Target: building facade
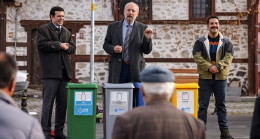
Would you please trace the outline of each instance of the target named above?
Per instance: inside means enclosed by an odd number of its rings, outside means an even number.
[[[251,50],[255,43],[254,25],[255,13],[252,12],[256,4],[250,0],[148,0],[95,0],[95,33],[94,42],[95,46],[94,51],[95,56],[94,73],[94,80],[100,85],[108,80],[108,65],[109,55],[103,49],[103,45],[106,34],[107,26],[109,23],[123,19],[122,11],[125,3],[132,1],[137,3],[140,7],[140,13],[137,20],[146,24],[154,30],[153,39],[153,50],[149,55],[145,55],[146,62],[146,66],[156,65],[165,67],[169,69],[196,69],[196,65],[192,56],[192,49],[195,42],[199,37],[207,33],[206,22],[207,17],[212,14],[217,15],[220,19],[220,29],[223,35],[227,36],[232,42],[234,46],[234,59],[230,67],[230,74],[228,77],[228,87],[237,88],[241,90],[241,95],[256,95],[255,89],[255,81],[259,79],[255,77],[254,73],[257,72],[252,62],[255,61],[253,56],[254,50]],[[41,84],[40,79],[40,67],[36,41],[37,37],[37,28],[43,24],[48,23],[50,19],[49,14],[51,7],[59,5],[65,9],[65,21],[64,26],[70,30],[77,47],[76,54],[71,56],[73,68],[73,82],[88,83],[90,79],[90,60],[91,4],[91,0],[18,0],[12,1],[2,0],[1,3],[0,37],[1,45],[0,50],[13,54],[15,50],[16,52],[19,69],[29,73],[30,84],[34,85]]]

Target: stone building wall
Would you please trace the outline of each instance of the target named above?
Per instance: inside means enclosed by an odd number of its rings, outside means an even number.
[[[145,55],[146,58],[192,58],[192,48],[197,38],[207,33],[206,25],[202,24],[164,24],[154,25],[150,24],[149,27],[153,29],[153,50],[149,55]],[[18,17],[18,35],[17,33],[18,42],[26,43],[27,39],[27,34],[24,29],[20,25],[20,20],[49,20],[49,9],[57,4],[65,9],[65,20],[77,21],[90,21],[91,16],[90,9],[91,0],[87,0],[36,0],[16,0],[22,3],[22,7],[19,8]],[[189,0],[153,0],[153,14],[153,20],[189,20]],[[221,25],[221,32],[231,40],[234,46],[234,58],[248,59],[248,30],[246,23],[239,26],[227,25]],[[247,63],[232,63],[230,66],[230,75],[228,78],[228,83],[230,87],[242,87],[243,93],[247,92],[248,80],[247,82],[248,75],[247,71],[248,67]],[[90,55],[90,25],[85,25],[76,35],[76,42],[77,46],[76,55]],[[216,12],[236,12],[236,6],[241,12],[246,12],[247,0],[215,0]],[[114,21],[114,18],[112,14],[112,0],[96,0],[95,20],[100,21]],[[103,45],[107,29],[107,25],[97,25],[95,28],[95,50],[94,48],[95,55],[107,55],[103,49]],[[95,75],[94,80],[100,85],[108,80],[108,63],[104,62],[97,62],[95,65]],[[76,77],[81,83],[85,83],[89,82],[89,62],[76,62]],[[10,7],[7,12],[6,42],[14,42],[13,38],[9,38],[10,33],[13,33],[14,38],[14,26],[15,9]],[[156,65],[165,67],[171,69],[196,69],[196,63],[146,63],[146,66]],[[26,56],[27,48],[25,47],[19,47],[17,50],[17,55]],[[220,16],[220,19],[225,20],[237,20],[235,16]],[[7,53],[13,53],[13,46],[7,46]],[[19,65],[23,66],[27,65],[27,61],[19,61]],[[84,34],[83,39],[79,39],[82,32]]]
[[[189,12],[186,11],[189,11],[189,0],[153,0],[152,3],[152,9],[153,13],[152,14],[153,20],[188,20],[189,18]]]
[[[182,25],[183,26],[177,25],[165,25],[147,25],[154,31],[153,38],[153,50],[150,55],[145,55],[146,58],[192,58],[192,49],[195,42],[199,37],[206,34],[207,30],[206,25],[202,24],[198,24]],[[234,46],[235,53],[234,54],[234,58],[239,59],[248,58],[247,45],[248,41],[248,34],[247,29],[249,28],[244,24],[239,26],[227,25],[222,25],[220,26],[222,34],[228,37],[232,42]],[[85,55],[90,55],[90,26],[84,26],[77,34],[77,50],[76,54]],[[94,41],[95,47],[94,51],[96,55],[107,55],[103,49],[103,45],[106,34],[107,26],[97,25],[99,26],[95,26],[95,36]],[[80,39],[79,36],[80,32],[85,34],[83,39]]]
[[[215,12],[237,12],[237,10],[241,12],[246,12],[247,10],[247,0],[215,0]]]
[[[18,16],[23,20],[49,20],[49,13],[51,8],[55,6],[59,6],[64,8],[65,12],[65,19],[68,20],[90,21],[91,19],[91,0],[15,0],[18,2],[22,3],[22,7],[19,10],[21,14]],[[102,21],[114,21],[114,18],[112,14],[112,4],[111,0],[95,0],[95,20]]]

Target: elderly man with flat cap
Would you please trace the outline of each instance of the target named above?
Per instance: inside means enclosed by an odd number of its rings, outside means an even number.
[[[174,77],[173,73],[169,70],[161,67],[151,67],[143,70],[140,74],[140,79],[142,83],[140,87],[144,100],[146,104],[144,107],[139,107],[127,112],[127,113],[118,116],[115,122],[112,137],[114,139],[170,139],[174,138],[179,139],[205,139],[205,127],[204,123],[200,120],[195,118],[189,114],[181,111],[174,107],[170,101],[174,91]]]

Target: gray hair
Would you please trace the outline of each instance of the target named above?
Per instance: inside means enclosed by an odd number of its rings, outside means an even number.
[[[139,11],[139,7],[136,3],[132,2],[130,2],[126,4],[124,8],[125,9],[127,5],[131,4],[135,4],[137,8],[138,13]]]
[[[159,96],[166,96],[168,100],[170,99],[174,91],[175,84],[173,83],[175,82],[142,82],[143,89],[145,93],[148,97],[153,97],[154,95]]]

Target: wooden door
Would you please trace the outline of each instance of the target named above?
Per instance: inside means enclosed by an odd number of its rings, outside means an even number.
[[[41,85],[41,69],[39,56],[37,46],[37,31],[38,30],[34,29],[32,31],[31,39],[32,37],[31,42],[31,63],[30,80],[30,84],[33,85]]]

